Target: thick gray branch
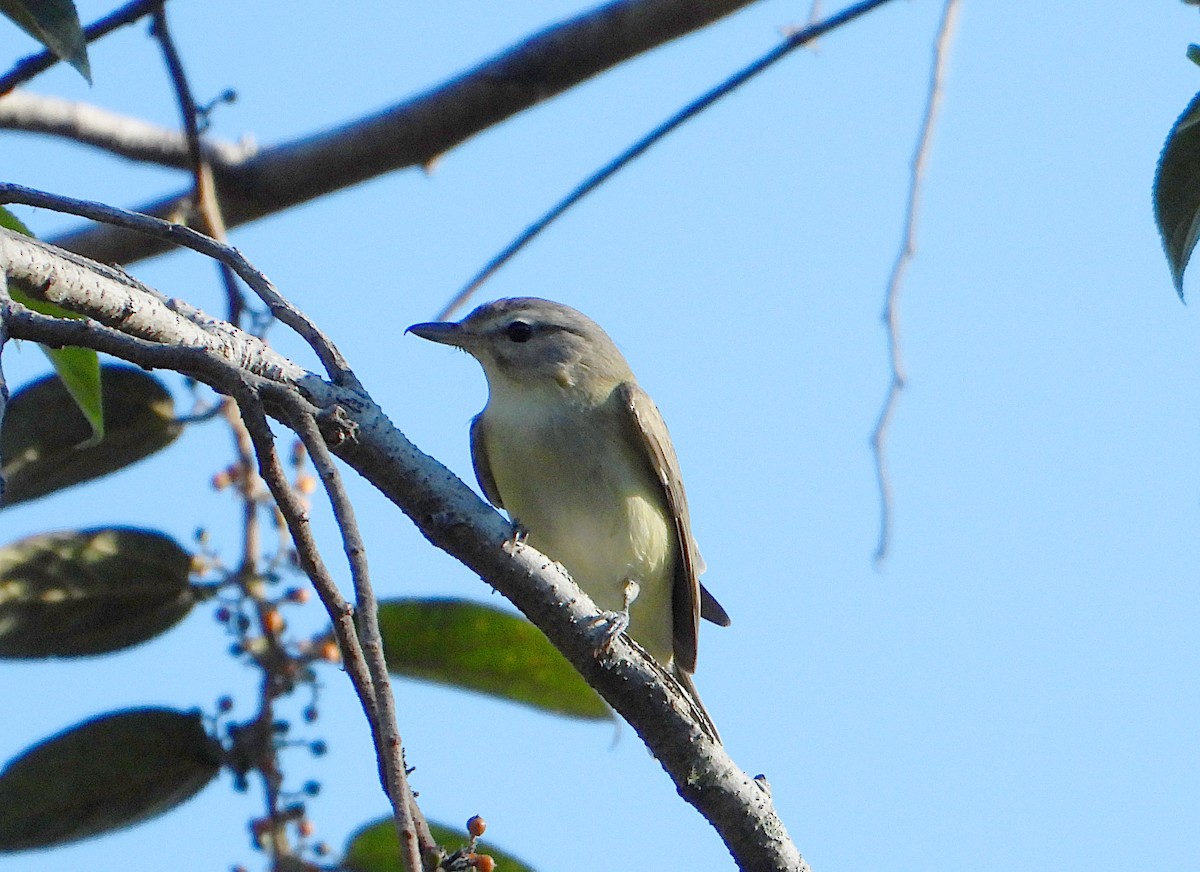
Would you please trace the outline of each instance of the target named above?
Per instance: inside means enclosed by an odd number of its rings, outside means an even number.
[[[10,336],[54,344],[79,344],[122,357],[141,366],[180,369],[226,393],[244,377],[236,369],[248,368],[269,411],[286,420],[286,405],[271,393],[299,389],[324,408],[341,407],[354,430],[331,449],[399,507],[430,541],[470,567],[509,599],[540,628],[614,708],[634,727],[675,783],[678,792],[714,825],[742,870],[804,872],[808,869],[775,811],[767,788],[741,771],[724,750],[701,730],[682,691],[622,635],[608,657],[597,658],[596,606],[555,563],[530,547],[512,545],[510,525],[450,471],[410,443],[368,396],[332,386],[275,354],[254,338],[162,296],[120,272],[0,230],[0,252],[8,279],[31,293],[92,317],[95,321],[69,321],[45,317],[1,299],[0,312]]]
[[[227,227],[236,226],[396,169],[422,165],[478,133],[601,72],[664,43],[705,26],[746,5],[753,0],[619,0],[542,31],[455,78],[412,99],[344,125],[233,160],[222,160],[223,147],[212,147],[213,170]],[[163,242],[111,227],[86,228],[53,240],[56,244],[105,263],[130,263],[168,250]],[[187,207],[185,191],[139,207],[138,211],[162,217],[178,214]],[[164,139],[162,152],[172,148]]]

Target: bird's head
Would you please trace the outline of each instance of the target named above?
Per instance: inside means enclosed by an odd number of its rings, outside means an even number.
[[[412,325],[407,331],[423,338],[464,349],[480,362],[493,390],[511,387],[521,390],[558,389],[600,396],[608,393],[619,383],[632,377],[627,363],[611,339],[594,321],[571,307],[539,298],[509,298],[483,304],[459,322],[432,322]]]

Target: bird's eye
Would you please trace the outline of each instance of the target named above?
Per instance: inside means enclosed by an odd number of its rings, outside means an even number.
[[[523,343],[529,340],[533,334],[533,328],[529,323],[518,320],[510,323],[506,328],[505,332],[509,339],[514,342]]]

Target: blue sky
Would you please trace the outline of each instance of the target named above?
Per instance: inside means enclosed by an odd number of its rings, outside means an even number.
[[[1176,299],[1153,225],[1149,188],[1165,132],[1200,86],[1200,70],[1184,58],[1200,18],[1185,4],[964,3],[930,162],[916,253],[900,302],[908,380],[887,443],[895,498],[891,556],[872,564],[879,510],[868,439],[889,379],[880,303],[899,238],[908,171],[941,3],[894,3],[795,55],[685,127],[605,186],[490,282],[480,297],[539,294],[579,307],[607,328],[665,414],[680,456],[710,586],[734,618],[733,627],[704,629],[697,683],[736,762],[770,779],[779,811],[814,870],[1088,870],[1111,864],[1166,871],[1199,867],[1200,459],[1200,347],[1195,310]],[[701,91],[775,44],[780,29],[807,20],[806,4],[766,2],[533,109],[447,154],[431,173],[400,172],[235,231],[232,241],[336,339],[375,398],[409,437],[471,482],[466,425],[485,400],[484,378],[469,358],[401,334],[407,324],[428,319],[482,263],[571,186]],[[496,842],[543,869],[733,868],[717,836],[674,790],[632,731],[565,721],[433,687],[396,683],[401,728],[426,813],[451,824],[482,813]],[[274,143],[350,119],[417,92],[579,7],[556,2],[400,4],[296,4],[282,20],[275,5],[214,2],[170,6],[173,27],[199,99],[236,87],[239,101],[218,111],[213,133]],[[79,663],[3,666],[0,697],[9,700],[0,759],[95,712],[141,704],[209,707],[226,692],[250,715],[255,676],[225,655],[226,639],[201,608],[171,634],[128,653]],[[157,526],[185,541],[201,525],[231,560],[238,546],[231,499],[205,483],[230,461],[227,434],[209,424],[123,475],[2,514],[3,541],[46,529],[116,523]],[[75,847],[0,859],[3,870],[261,868],[244,831],[258,797],[232,794],[226,778],[186,806],[152,823]],[[333,747],[320,761],[292,751],[294,787],[316,777],[325,789],[309,806],[319,836],[337,847],[356,825],[383,812],[364,723],[342,675],[328,670],[320,721],[302,732]],[[27,136],[5,134],[6,179],[129,207],[184,185],[181,177]],[[395,508],[354,482],[380,595],[456,595],[500,603],[475,576],[425,542]],[[154,46],[138,26],[93,48],[94,89],[67,70],[45,74],[32,87],[176,125],[175,107]],[[196,255],[176,254],[133,267],[139,278],[216,313],[221,309],[213,270]],[[29,347],[5,350],[5,372],[16,385],[45,369],[40,353]],[[20,212],[42,236],[73,225],[67,218]],[[276,327],[271,338],[311,368],[303,349]],[[8,57],[33,46],[10,28]],[[329,554],[339,553],[326,517],[317,513]],[[321,625],[317,610],[291,619],[298,629]],[[108,9],[85,1],[85,21]]]

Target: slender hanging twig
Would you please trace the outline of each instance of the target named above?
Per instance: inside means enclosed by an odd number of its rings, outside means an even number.
[[[885,453],[886,437],[898,398],[907,381],[900,347],[898,305],[903,278],[915,252],[916,226],[925,171],[942,94],[946,63],[959,5],[958,0],[947,0],[936,37],[925,111],[911,165],[910,181],[901,244],[888,281],[882,318],[886,328],[891,377],[886,396],[871,437],[881,506],[879,535],[874,556],[876,566],[884,560],[889,549],[892,517],[892,493]]]

